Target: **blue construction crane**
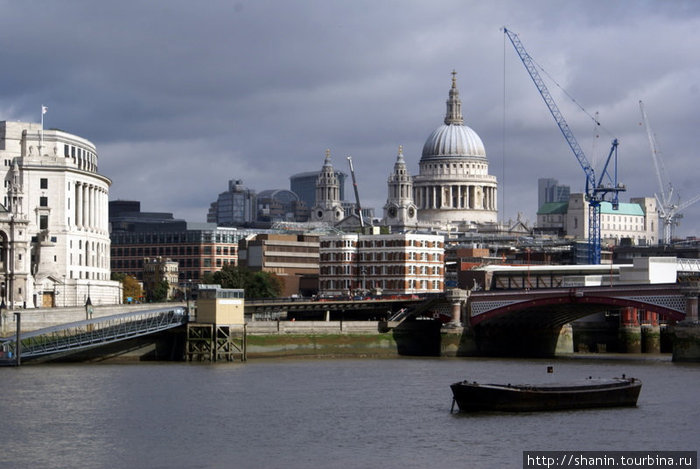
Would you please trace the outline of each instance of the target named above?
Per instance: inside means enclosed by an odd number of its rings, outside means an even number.
[[[588,260],[590,264],[600,264],[601,257],[600,206],[607,194],[612,194],[611,202],[613,209],[617,210],[619,206],[618,193],[627,189],[617,181],[617,153],[618,139],[613,139],[611,148],[598,181],[596,181],[595,172],[577,141],[536,68],[533,60],[522,44],[517,34],[504,27],[503,30],[510,40],[567,142],[586,175],[585,196],[589,204],[588,225]],[[614,154],[614,171],[612,175],[608,172],[608,166]],[[606,178],[606,184],[602,181]]]

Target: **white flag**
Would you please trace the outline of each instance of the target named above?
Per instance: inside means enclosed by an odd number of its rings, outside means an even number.
[[[42,115],[46,113],[47,112],[48,108],[47,106],[42,106]]]

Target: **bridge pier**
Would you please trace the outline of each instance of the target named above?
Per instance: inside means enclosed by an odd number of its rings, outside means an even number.
[[[660,337],[661,333],[657,313],[651,311],[645,310],[642,315],[641,333],[642,345],[642,353],[660,353],[661,349],[661,342]]]
[[[672,360],[686,362],[700,362],[700,323],[698,319],[698,297],[697,292],[690,292],[686,299],[686,319],[678,323],[673,326],[673,353]]]
[[[620,316],[619,340],[621,352],[630,353],[642,353],[642,329],[639,321],[637,308],[631,307],[626,307],[621,309]]]
[[[444,357],[456,357],[475,356],[479,355],[475,336],[473,328],[469,327],[449,327],[441,329],[441,346],[440,355]]]

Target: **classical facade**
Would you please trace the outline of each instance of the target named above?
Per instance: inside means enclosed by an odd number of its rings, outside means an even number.
[[[402,234],[373,235],[353,234],[322,236],[320,240],[319,259],[319,293],[326,295],[346,295],[358,292],[380,291],[384,294],[438,293],[444,290],[444,237],[436,235],[406,233]]]
[[[98,173],[98,156],[94,144],[83,138],[58,130],[43,130],[41,124],[3,121],[0,124],[0,175],[4,181],[4,193],[0,210],[0,276],[2,301],[9,307],[42,307],[83,305],[89,296],[93,304],[115,304],[121,302],[120,284],[110,280],[110,240],[108,230],[108,193],[111,181]]]
[[[497,222],[497,178],[489,174],[489,165],[483,143],[477,133],[463,123],[462,105],[456,83],[456,72],[453,71],[452,84],[449,94],[444,124],[435,129],[425,142],[419,164],[419,174],[413,178],[413,199],[418,209],[418,221],[424,224],[463,227],[476,224]]]
[[[311,211],[311,221],[318,222],[324,222],[334,224],[342,220],[345,216],[340,197],[340,183],[335,171],[331,163],[330,150],[326,150],[324,164],[316,182],[316,192],[315,203]]]
[[[629,203],[619,203],[618,209],[613,209],[610,202],[601,202],[601,217],[600,221],[601,239],[609,244],[617,245],[621,239],[626,238],[631,240],[634,245],[652,245],[658,243],[658,216],[655,199],[650,197],[631,198]],[[545,203],[537,212],[537,230],[541,232],[547,232],[583,240],[588,238],[588,209],[589,205],[582,193],[570,194],[568,201]]]

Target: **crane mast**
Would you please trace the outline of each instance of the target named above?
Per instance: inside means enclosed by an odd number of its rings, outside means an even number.
[[[650,146],[659,186],[660,193],[655,195],[657,202],[657,208],[663,224],[662,233],[663,231],[663,244],[671,244],[673,236],[674,227],[678,225],[682,215],[680,212],[689,206],[700,200],[700,194],[681,204],[677,204],[673,203],[673,195],[674,189],[666,175],[664,165],[642,101],[640,99],[639,104],[644,126],[646,130]]]
[[[351,156],[347,156],[347,158],[349,165],[352,179],[355,198],[356,199],[357,209],[359,219],[361,228],[364,229],[364,223],[362,211],[360,203],[359,193],[354,170]]]
[[[507,29],[503,28],[510,41],[543,99],[564,137],[585,174],[585,194],[589,205],[588,222],[588,260],[590,264],[600,264],[601,245],[600,216],[600,205],[608,193],[612,194],[611,202],[614,210],[619,207],[618,193],[625,190],[625,187],[617,182],[617,152],[618,140],[614,139],[609,153],[599,179],[596,181],[595,171],[583,151],[536,68],[533,60],[524,47],[517,34]],[[614,172],[611,176],[608,170],[608,165],[614,155]],[[608,183],[603,184],[603,178],[607,178]]]

